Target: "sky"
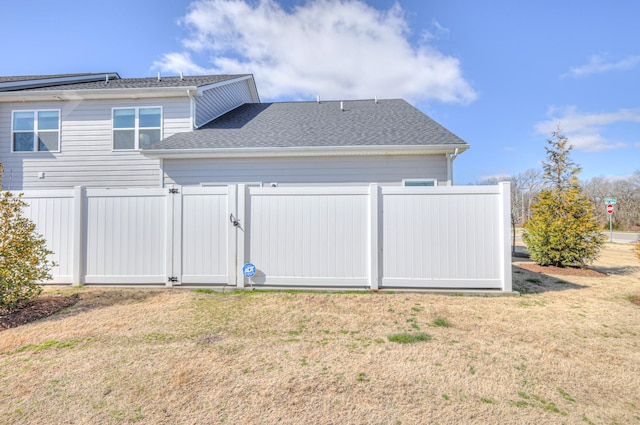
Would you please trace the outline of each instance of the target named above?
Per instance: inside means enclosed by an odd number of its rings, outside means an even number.
[[[454,161],[455,184],[473,184],[492,177],[514,175],[539,166],[545,155],[546,141],[558,126],[574,147],[571,158],[583,168],[582,179],[597,177],[625,177],[640,169],[640,2],[634,0],[540,0],[524,2],[508,0],[208,0],[25,0],[3,3],[0,13],[0,76],[90,72],[117,72],[124,78],[185,74],[253,74],[262,102],[326,99],[331,100],[403,98],[470,144],[471,148]]]

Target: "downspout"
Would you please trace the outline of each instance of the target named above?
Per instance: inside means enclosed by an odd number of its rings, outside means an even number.
[[[161,158],[159,160],[159,166],[160,170],[159,177],[159,187],[163,188],[165,187],[164,182],[164,160],[165,159]]]
[[[447,174],[448,184],[449,186],[453,186],[453,162],[457,157],[459,153],[459,148],[455,148],[455,150],[453,154],[445,154],[447,159]]]
[[[197,128],[195,124],[195,107],[196,109],[195,102],[195,97],[194,99],[192,92],[191,94],[191,90],[187,90],[187,94],[190,100],[190,118],[192,130],[194,130]]]

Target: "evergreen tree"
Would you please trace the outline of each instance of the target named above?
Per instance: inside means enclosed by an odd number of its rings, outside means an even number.
[[[578,178],[581,168],[573,163],[570,158],[571,145],[559,128],[552,133],[553,138],[547,140],[546,155],[547,160],[543,161],[544,179],[546,186],[540,193],[536,202],[531,206],[532,216],[524,228],[523,239],[527,245],[532,259],[542,265],[585,267],[589,263],[596,259],[605,238],[598,227],[592,205],[589,199],[583,192]]]

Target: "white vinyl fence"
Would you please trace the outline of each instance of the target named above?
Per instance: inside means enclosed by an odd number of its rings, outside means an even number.
[[[53,271],[53,283],[189,286],[197,285],[242,287],[365,289],[481,289],[511,292],[510,221],[510,191],[508,182],[495,186],[405,187],[371,185],[359,187],[286,187],[266,188],[232,185],[221,187],[184,187],[137,189],[91,189],[79,187],[72,190],[25,192],[22,198],[30,205],[24,212],[37,224],[37,231],[45,237],[57,265]],[[243,264],[251,262],[258,271],[251,280],[242,275]]]

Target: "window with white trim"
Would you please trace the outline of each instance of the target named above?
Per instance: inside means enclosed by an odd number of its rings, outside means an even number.
[[[12,152],[38,152],[59,151],[60,147],[60,110],[30,110],[28,111],[13,111],[12,116]]]
[[[241,183],[234,183],[214,182],[201,182],[200,185],[202,187],[218,187],[227,186],[231,184],[240,184]],[[240,182],[244,184],[249,187],[263,187],[263,183],[261,182]]]
[[[113,150],[133,150],[145,148],[162,139],[162,107],[133,107],[131,108],[113,108],[112,115],[113,139]]]
[[[423,179],[403,179],[402,181],[402,185],[406,187],[433,187],[437,186],[437,180],[435,179],[430,179],[427,178]]]

